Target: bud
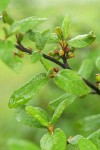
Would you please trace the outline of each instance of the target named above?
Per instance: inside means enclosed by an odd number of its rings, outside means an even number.
[[[56,72],[56,74],[59,70],[59,68],[55,67],[57,68],[53,68],[54,72]]]
[[[75,53],[69,52],[68,54],[68,58],[72,58],[75,57],[74,54]]]
[[[56,27],[55,30],[55,32],[60,40],[64,39],[63,38],[63,35],[61,27]]]
[[[50,74],[50,78],[54,78],[55,77],[55,73],[51,73],[53,74]]]
[[[96,81],[99,82],[100,82],[100,74],[96,74]]]
[[[20,33],[16,35],[17,41],[17,42],[21,42],[23,39],[23,35],[24,34]]]
[[[60,50],[59,52],[59,56],[63,56],[64,54],[64,50]]]

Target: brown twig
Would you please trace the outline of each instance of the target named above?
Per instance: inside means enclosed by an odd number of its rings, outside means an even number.
[[[62,63],[56,59],[47,55],[43,53],[42,52],[42,56],[46,59],[52,62],[53,62],[58,65],[64,69],[71,69],[68,64],[66,59],[65,55],[62,57],[63,63]],[[94,85],[87,80],[83,78],[84,82],[94,91],[92,92],[90,93],[92,94],[96,94],[100,95],[100,90]],[[15,45],[16,48],[21,51],[27,53],[31,55],[32,54],[32,50],[29,49],[24,47],[20,42],[17,42],[17,45]]]

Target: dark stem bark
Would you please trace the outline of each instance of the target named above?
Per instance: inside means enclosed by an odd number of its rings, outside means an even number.
[[[64,64],[57,60],[52,57],[49,56],[43,53],[42,52],[42,56],[46,59],[53,62],[61,67],[65,69],[66,67]],[[21,45],[15,45],[16,48],[21,51],[27,53],[31,55],[32,54],[32,50],[29,49],[24,47],[20,44]]]
[[[47,55],[43,53],[42,52],[42,56],[46,59],[52,62],[53,62],[58,65],[64,69],[71,69],[68,64],[66,59],[65,54],[63,58],[62,56],[63,63],[62,63],[54,58]],[[96,94],[100,95],[100,90],[94,85],[87,80],[83,78],[83,81],[94,91],[92,92],[90,93],[92,94]],[[32,50],[29,49],[24,47],[21,43],[18,43],[18,45],[15,45],[16,48],[21,51],[27,53],[31,55],[32,54]]]

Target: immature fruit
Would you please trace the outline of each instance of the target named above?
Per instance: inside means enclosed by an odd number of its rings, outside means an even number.
[[[59,51],[59,56],[63,56],[64,55],[64,51],[62,50]]]
[[[99,82],[100,82],[100,74],[96,74],[96,81]]]
[[[68,56],[69,58],[73,58],[74,57],[74,53],[70,52],[69,51]]]

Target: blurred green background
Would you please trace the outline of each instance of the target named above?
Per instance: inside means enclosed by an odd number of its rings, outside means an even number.
[[[83,60],[88,57],[92,59],[94,66],[94,70],[89,80],[94,83],[95,81],[95,73],[99,73],[95,65],[95,61],[99,54],[100,57],[100,48],[99,44],[100,38],[100,1],[98,0],[41,0],[11,0],[11,2],[7,8],[7,12],[16,20],[20,20],[27,17],[31,16],[44,17],[48,18],[47,22],[43,23],[40,27],[42,31],[43,30],[50,28],[51,31],[54,32],[54,28],[59,25],[60,25],[65,15],[67,14],[71,17],[71,22],[69,38],[76,36],[79,34],[83,34],[87,33],[92,30],[96,36],[96,40],[92,46],[88,48],[83,49],[75,51],[75,59],[69,61],[70,66],[76,71],[78,70]],[[12,138],[16,138],[29,140],[38,144],[42,135],[46,132],[45,130],[35,129],[22,125],[15,120],[13,110],[8,109],[8,102],[10,97],[14,90],[27,81],[36,74],[40,72],[44,69],[40,63],[32,64],[28,55],[23,64],[23,68],[19,74],[17,74],[14,72],[0,60],[0,150],[8,150],[7,143],[8,139]],[[68,138],[70,135],[80,134],[87,136],[93,131],[88,130],[84,131],[79,130],[79,128],[76,124],[77,120],[86,116],[90,115],[99,114],[100,112],[100,100],[99,96],[93,95],[82,99],[79,99],[69,107],[65,111],[62,117],[58,122],[57,127],[61,127],[65,132]],[[65,91],[59,90],[51,81],[39,94],[38,96],[33,99],[32,103],[36,106],[40,106],[46,109],[49,101],[60,96]],[[32,42],[25,40],[25,46],[32,46]],[[47,51],[52,50],[52,46],[49,46]],[[2,29],[0,29],[1,34],[0,39],[2,36]],[[0,24],[1,27],[1,21]]]

